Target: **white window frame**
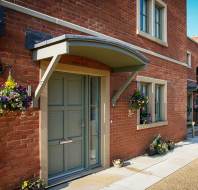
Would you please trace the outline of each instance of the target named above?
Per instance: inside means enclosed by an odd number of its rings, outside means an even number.
[[[137,9],[136,24],[137,22],[136,30],[137,28],[136,33],[141,36],[153,41],[157,43],[166,47],[168,47],[167,36],[167,4],[165,3],[161,0],[149,0],[149,13],[150,11],[149,18],[149,33],[148,33],[141,31],[141,28],[140,23],[141,25],[140,18],[140,0],[136,0]],[[155,4],[157,4],[163,8],[162,11],[162,40],[158,38],[155,37],[155,24],[154,26],[155,18]]]
[[[192,53],[190,51],[186,51],[186,63],[190,68],[192,65]]]
[[[164,126],[168,125],[167,116],[167,82],[168,81],[159,79],[148,77],[142,76],[138,76],[136,77],[137,85],[137,89],[141,88],[140,87],[140,83],[149,83],[150,88],[149,89],[149,109],[151,113],[152,119],[152,123],[148,124],[140,124],[140,110],[137,111],[137,130],[141,130],[142,129],[155,127]],[[162,121],[155,122],[155,87],[156,83],[158,85],[162,85],[162,104],[161,108],[162,116]]]

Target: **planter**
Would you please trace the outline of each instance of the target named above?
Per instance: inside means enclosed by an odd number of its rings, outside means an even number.
[[[123,167],[124,161],[120,159],[115,159],[117,160],[113,160],[112,162],[114,166],[114,167],[119,168]]]

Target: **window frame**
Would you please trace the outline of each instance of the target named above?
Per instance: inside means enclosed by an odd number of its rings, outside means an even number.
[[[192,53],[190,51],[186,51],[186,63],[190,68],[192,65]]]
[[[147,32],[142,31],[141,28],[141,14],[140,16],[141,10],[141,0],[136,0],[137,6],[136,5],[137,10],[136,21],[137,24],[136,29],[136,33],[141,36],[146,38],[157,43],[166,47],[168,47],[167,36],[167,4],[165,3],[161,0],[148,0],[148,6],[149,14],[148,12],[149,18],[148,25],[149,31]],[[156,5],[162,9],[161,12],[162,10],[161,15],[162,13],[161,20],[162,25],[161,28],[161,39],[155,37],[155,7]]]
[[[137,111],[137,130],[141,130],[142,129],[155,127],[164,126],[168,125],[167,116],[167,82],[168,81],[155,78],[147,77],[138,75],[136,78],[137,84],[137,89],[141,90],[140,89],[140,85],[141,83],[145,83],[150,84],[149,93],[149,102],[148,106],[152,117],[152,123],[144,124],[140,124],[140,110]],[[156,85],[162,86],[161,87],[161,106],[160,110],[162,115],[160,121],[156,121],[155,109],[155,98],[156,94],[155,91]]]

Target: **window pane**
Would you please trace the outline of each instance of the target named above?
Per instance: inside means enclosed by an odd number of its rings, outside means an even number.
[[[160,35],[159,24],[156,24],[155,27],[155,36],[158,38],[160,38]]]
[[[158,39],[162,39],[162,8],[156,5],[155,6],[155,37],[160,38]]]
[[[159,8],[156,7],[155,10],[155,20],[157,24],[160,20],[159,18],[160,16],[159,12],[160,12]]]
[[[145,32],[149,32],[148,27],[148,16],[149,18],[148,11],[148,0],[141,0],[140,7],[140,29]]]
[[[161,121],[161,103],[162,105],[161,95],[162,87],[160,85],[156,85],[155,88],[155,120],[157,121]]]
[[[148,105],[145,105],[144,107],[140,109],[140,124],[144,124],[151,123],[152,121],[151,114],[149,112]],[[140,91],[142,95],[149,97],[149,84],[147,83],[141,83],[140,86]]]
[[[186,57],[187,61],[186,61],[189,66],[191,66],[191,54],[187,52],[186,55]]]
[[[89,140],[90,144],[89,149],[89,165],[92,166],[96,164],[99,164],[99,137],[100,133],[99,122],[99,104],[100,100],[99,96],[100,90],[100,81],[98,77],[91,77],[89,78],[90,84],[90,88],[89,109],[89,129],[90,127],[89,136]]]
[[[193,119],[193,98],[192,94],[188,94],[187,97],[187,121],[192,121]]]
[[[142,12],[145,16],[147,13],[147,0],[143,0],[142,7]]]
[[[143,18],[142,23],[142,31],[147,32],[147,20],[145,19],[147,19],[144,15],[143,17],[142,20]]]

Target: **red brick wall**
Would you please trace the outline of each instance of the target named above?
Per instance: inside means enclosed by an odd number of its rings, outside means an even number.
[[[7,116],[0,117],[0,190],[13,189],[17,187],[13,185],[17,185],[23,180],[29,178],[39,175],[39,117],[38,111],[32,111],[27,112],[23,114],[17,113],[12,113],[5,115]]]
[[[136,0],[120,1],[121,0],[111,1],[89,1],[85,0],[71,1],[57,1],[53,0],[49,1],[45,0],[40,1],[26,0],[15,0],[14,2],[56,17],[67,20],[80,25],[126,41],[182,61],[184,62],[187,46],[193,47],[193,51],[197,51],[195,46],[188,43],[186,37],[186,15],[185,0],[165,0],[168,5],[168,47],[162,46],[151,41],[136,35]],[[159,127],[151,129],[136,130],[136,117],[135,113],[131,118],[128,117],[127,100],[127,96],[134,91],[137,82],[133,82],[125,93],[120,98],[116,107],[111,109],[111,118],[112,122],[110,130],[111,133],[110,152],[111,159],[118,157],[126,159],[143,153],[154,135],[160,133],[166,137],[174,139],[178,141],[184,137],[186,132],[186,80],[194,71],[177,64],[165,61],[152,56],[146,55],[150,59],[150,63],[145,70],[138,74],[163,79],[168,81],[168,126]],[[21,180],[39,174],[39,118],[38,111],[32,110],[23,116],[10,114],[9,117],[0,118],[0,144],[2,153],[0,155],[0,190],[13,189]],[[25,36],[25,30],[31,29],[49,33],[56,36],[68,33],[81,34],[79,32],[53,24],[19,13],[6,9],[6,35],[0,38],[0,61],[4,64],[11,64],[13,67],[12,74],[16,81],[20,84],[26,85],[31,84],[34,91],[39,79],[39,64],[32,61],[31,52],[24,48]],[[127,74],[111,74],[111,97],[121,84],[126,80]],[[107,69],[104,65],[102,66],[97,63],[89,61],[83,58],[74,58],[74,64],[90,66],[94,64],[96,68]],[[2,76],[0,76],[0,83],[4,82],[7,76],[7,72]]]
[[[186,29],[186,0],[163,0],[168,6],[167,14],[168,26],[168,48],[155,43],[147,39],[141,37],[136,34],[136,0],[127,0],[123,1],[119,0],[102,0],[98,1],[76,0],[78,1],[73,0],[69,1],[45,0],[38,1],[30,0],[9,0],[10,2],[14,2],[18,4],[41,12],[58,18],[66,20],[71,22],[94,30],[140,46],[163,54],[181,61],[185,61]],[[47,30],[51,33],[56,35],[61,32],[61,27],[52,28],[48,26],[41,27],[43,22],[38,22],[38,27],[43,30]],[[62,30],[66,32],[66,30]]]
[[[164,61],[157,58],[152,58],[152,61],[148,67],[148,68],[143,71],[137,74],[140,75],[147,76],[167,80],[167,100],[168,126],[165,126],[141,130],[137,130],[137,124],[136,126],[137,117],[135,113],[132,117],[128,117],[127,106],[127,99],[128,95],[133,93],[133,92],[136,87],[136,83],[135,80],[128,89],[123,95],[119,101],[117,107],[111,109],[111,118],[112,122],[111,127],[111,158],[114,159],[119,157],[124,158],[128,158],[139,155],[140,153],[144,153],[149,144],[152,140],[154,135],[160,134],[166,138],[168,137],[173,140],[178,141],[184,138],[186,134],[186,98],[187,100],[186,91],[186,87],[187,83],[186,80],[187,74],[186,69],[176,64]],[[111,95],[116,90],[118,85],[119,85],[126,80],[126,76],[122,76],[112,75],[111,90]]]
[[[193,41],[188,38],[187,39],[187,50],[191,52],[192,65],[192,69],[188,69],[188,79],[197,80],[196,77],[196,70],[198,67],[198,41],[197,43]]]

